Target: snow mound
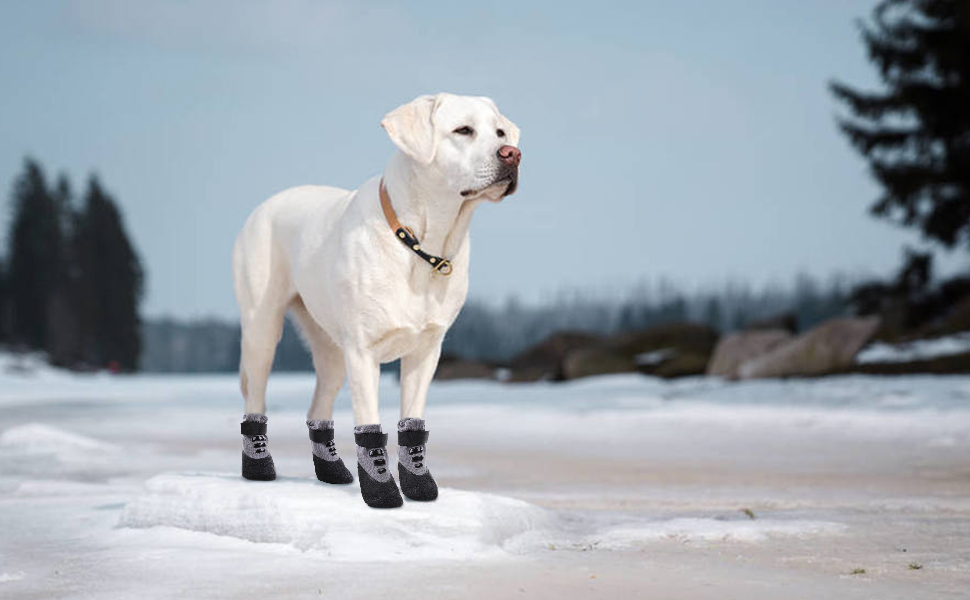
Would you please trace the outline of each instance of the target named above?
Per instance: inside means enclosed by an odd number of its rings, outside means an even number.
[[[21,572],[9,573],[4,572],[0,574],[0,583],[10,582],[14,581],[18,581],[24,578],[24,574],[21,570]]]
[[[372,561],[430,559],[464,559],[489,555],[502,555],[510,549],[509,543],[525,533],[551,529],[556,516],[549,511],[522,501],[500,496],[443,488],[437,501],[430,503],[407,502],[401,509],[377,510],[367,507],[360,497],[358,485],[333,486],[308,479],[280,478],[273,482],[249,482],[236,475],[207,473],[160,474],[147,481],[145,493],[128,504],[120,516],[119,526],[130,528],[165,526],[238,538],[252,542],[284,544],[306,551],[323,551],[335,559]]]
[[[652,519],[561,513],[503,496],[443,488],[438,500],[431,503],[407,502],[401,509],[377,510],[367,507],[360,498],[358,485],[332,486],[309,479],[282,478],[272,482],[249,482],[236,475],[209,473],[160,474],[147,481],[145,493],[126,505],[117,525],[134,530],[155,527],[172,528],[170,536],[181,530],[212,534],[265,545],[266,551],[283,548],[325,553],[332,559],[365,562],[432,559],[468,560],[531,553],[551,548],[586,550],[624,550],[672,539],[683,542],[750,543],[781,536],[798,537],[841,534],[845,529],[844,524],[810,520],[691,518]],[[155,529],[153,539],[165,534]]]
[[[46,477],[90,478],[103,479],[118,473],[117,461],[122,454],[120,446],[40,423],[25,423],[0,432],[0,472],[31,477],[42,474]]]
[[[23,425],[12,427],[0,433],[0,448],[20,454],[39,455],[45,455],[52,454],[62,459],[70,459],[89,454],[118,452],[118,448],[112,444],[39,423],[28,423]]]

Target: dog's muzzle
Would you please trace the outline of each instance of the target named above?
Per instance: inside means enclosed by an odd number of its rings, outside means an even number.
[[[496,155],[500,162],[500,165],[494,177],[487,185],[482,188],[476,189],[469,189],[461,191],[460,195],[464,197],[474,196],[493,186],[505,183],[506,188],[501,197],[509,196],[514,193],[517,188],[519,171],[518,167],[521,160],[521,152],[517,147],[505,145],[499,148]]]
[[[508,180],[509,184],[503,194],[503,197],[513,194],[517,188],[518,174],[518,167],[521,160],[521,152],[516,146],[504,145],[497,150],[496,154],[503,166],[495,182]]]
[[[512,167],[510,168],[506,167],[499,175],[495,183],[498,183],[504,181],[508,181],[508,185],[505,191],[502,195],[504,197],[512,194],[517,190],[518,176],[518,167]]]

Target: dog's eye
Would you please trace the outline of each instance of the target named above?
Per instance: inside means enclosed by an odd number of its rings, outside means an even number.
[[[473,135],[474,131],[471,127],[467,126],[463,126],[454,130],[453,132],[462,135]]]
[[[500,129],[498,129],[497,128],[496,133],[498,137],[503,138],[505,137],[505,134],[504,130]]]

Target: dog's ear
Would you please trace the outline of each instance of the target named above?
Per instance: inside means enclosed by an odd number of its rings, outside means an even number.
[[[437,138],[433,121],[434,114],[441,100],[441,94],[433,96],[429,95],[421,96],[409,103],[399,107],[384,116],[380,123],[390,138],[398,148],[418,162],[425,165],[430,164],[434,158],[437,144]]]

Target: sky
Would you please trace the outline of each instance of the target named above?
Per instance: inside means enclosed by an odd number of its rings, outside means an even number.
[[[380,172],[395,149],[378,124],[383,114],[421,94],[441,92],[490,96],[522,130],[521,188],[502,204],[480,206],[473,218],[470,299],[496,304],[513,295],[525,303],[547,301],[566,289],[618,295],[663,279],[686,290],[716,288],[730,281],[787,284],[800,272],[823,278],[839,273],[853,277],[889,275],[898,266],[903,246],[924,247],[917,235],[868,216],[867,207],[879,193],[862,159],[851,150],[835,126],[839,108],[825,87],[832,78],[871,88],[877,84],[853,20],[870,13],[872,2],[774,0],[654,2],[403,3],[293,0],[144,0],[0,1],[0,233],[6,237],[12,184],[27,154],[39,160],[50,173],[66,172],[78,190],[93,171],[118,201],[149,277],[143,314],[187,318],[236,316],[230,268],[231,245],[248,214],[264,199],[292,185],[323,184],[353,189]],[[965,257],[943,256],[944,270],[967,266]]]

